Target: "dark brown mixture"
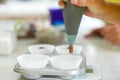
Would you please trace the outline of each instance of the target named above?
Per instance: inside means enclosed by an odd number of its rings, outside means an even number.
[[[71,45],[69,45],[68,50],[69,48],[69,53],[71,53],[72,55],[73,51],[73,46]]]
[[[45,47],[39,47],[39,49],[45,49]]]

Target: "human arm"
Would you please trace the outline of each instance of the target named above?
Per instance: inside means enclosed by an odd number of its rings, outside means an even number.
[[[85,11],[85,15],[95,17],[101,19],[106,22],[109,23],[116,24],[120,24],[120,5],[106,2],[105,0],[71,0],[71,3],[74,5],[78,6],[82,6],[86,7]],[[59,0],[59,5],[63,8],[65,8],[65,0]]]

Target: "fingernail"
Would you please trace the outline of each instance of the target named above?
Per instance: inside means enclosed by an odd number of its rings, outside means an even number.
[[[73,4],[77,4],[78,2],[78,0],[71,0],[72,5]]]

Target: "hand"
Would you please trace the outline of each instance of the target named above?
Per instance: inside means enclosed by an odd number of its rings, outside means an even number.
[[[114,45],[120,45],[120,25],[115,25],[113,26],[112,24],[111,26],[107,26],[103,28],[102,28],[100,32],[103,37]]]
[[[120,24],[119,26],[117,25],[108,25],[110,26],[106,26],[104,27],[99,29],[95,29],[85,37],[92,37],[96,36],[99,37],[103,37],[112,44],[115,45],[119,45],[120,43]]]
[[[74,5],[78,6],[82,6],[87,7],[85,11],[85,15],[86,15],[98,18],[104,20],[106,22],[114,24],[120,24],[120,5],[112,4],[114,3],[108,3],[104,1],[106,0],[71,0],[71,3]],[[59,0],[59,5],[63,8],[65,8],[65,0]]]
[[[90,33],[85,36],[86,38],[93,37],[101,37],[102,39],[103,35],[102,37],[101,32],[102,28],[98,28],[100,29],[95,29],[90,32]]]

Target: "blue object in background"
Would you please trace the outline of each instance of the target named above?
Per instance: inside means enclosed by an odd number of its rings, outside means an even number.
[[[62,9],[58,8],[56,9],[49,9],[51,21],[51,24],[54,26],[64,25],[64,21],[62,11]]]

